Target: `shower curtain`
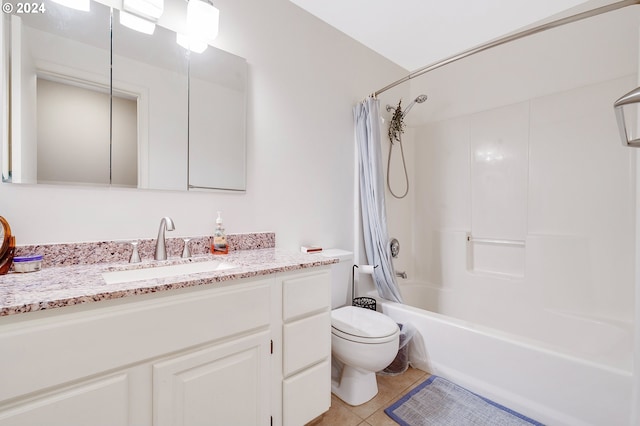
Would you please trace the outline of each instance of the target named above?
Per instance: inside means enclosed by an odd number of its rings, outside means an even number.
[[[369,97],[354,107],[354,115],[356,126],[356,141],[358,145],[361,207],[366,256],[369,264],[378,266],[374,271],[373,277],[379,294],[382,298],[397,302],[402,302],[393,267],[388,237],[385,204],[385,187],[383,181],[379,103],[378,99]]]

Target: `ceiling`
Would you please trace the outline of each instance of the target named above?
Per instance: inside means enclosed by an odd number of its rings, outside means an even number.
[[[585,0],[323,0],[289,0],[302,8],[409,71],[415,70],[461,52],[465,50],[586,3]]]

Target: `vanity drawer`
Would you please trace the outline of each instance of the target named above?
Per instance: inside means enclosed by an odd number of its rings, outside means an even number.
[[[284,278],[282,282],[283,288],[283,318],[284,322],[319,311],[328,310],[330,306],[330,276],[329,269],[325,271],[303,275],[299,275],[294,278]]]
[[[302,369],[319,362],[330,356],[331,350],[330,312],[323,312],[288,324],[283,325],[283,375],[286,377]]]
[[[284,380],[283,385],[283,425],[302,425],[307,423],[330,409],[331,401],[330,362],[327,360]]]

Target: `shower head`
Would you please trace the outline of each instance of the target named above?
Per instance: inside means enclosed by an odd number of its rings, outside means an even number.
[[[427,95],[423,94],[417,96],[405,109],[403,112],[403,116],[405,116],[413,106],[417,103],[424,103],[427,99]]]

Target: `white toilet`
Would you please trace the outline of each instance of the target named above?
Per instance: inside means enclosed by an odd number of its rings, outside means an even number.
[[[398,326],[392,319],[381,313],[360,307],[346,306],[351,304],[348,293],[353,257],[352,253],[339,250],[325,250],[324,255],[340,259],[339,263],[332,266],[332,310],[331,315],[332,333],[331,337],[333,358],[343,364],[341,373],[336,377],[332,377],[332,392],[346,403],[355,406],[365,403],[374,397],[378,392],[376,373],[389,365],[395,358],[398,352],[400,331]]]
[[[398,325],[390,318],[378,312],[360,307],[346,306],[332,311],[332,334],[331,339],[333,356],[344,364],[339,381],[332,381],[332,392],[346,403],[354,406],[362,404],[373,398],[378,392],[376,377],[375,373],[387,367],[394,359],[398,353],[400,331]]]

